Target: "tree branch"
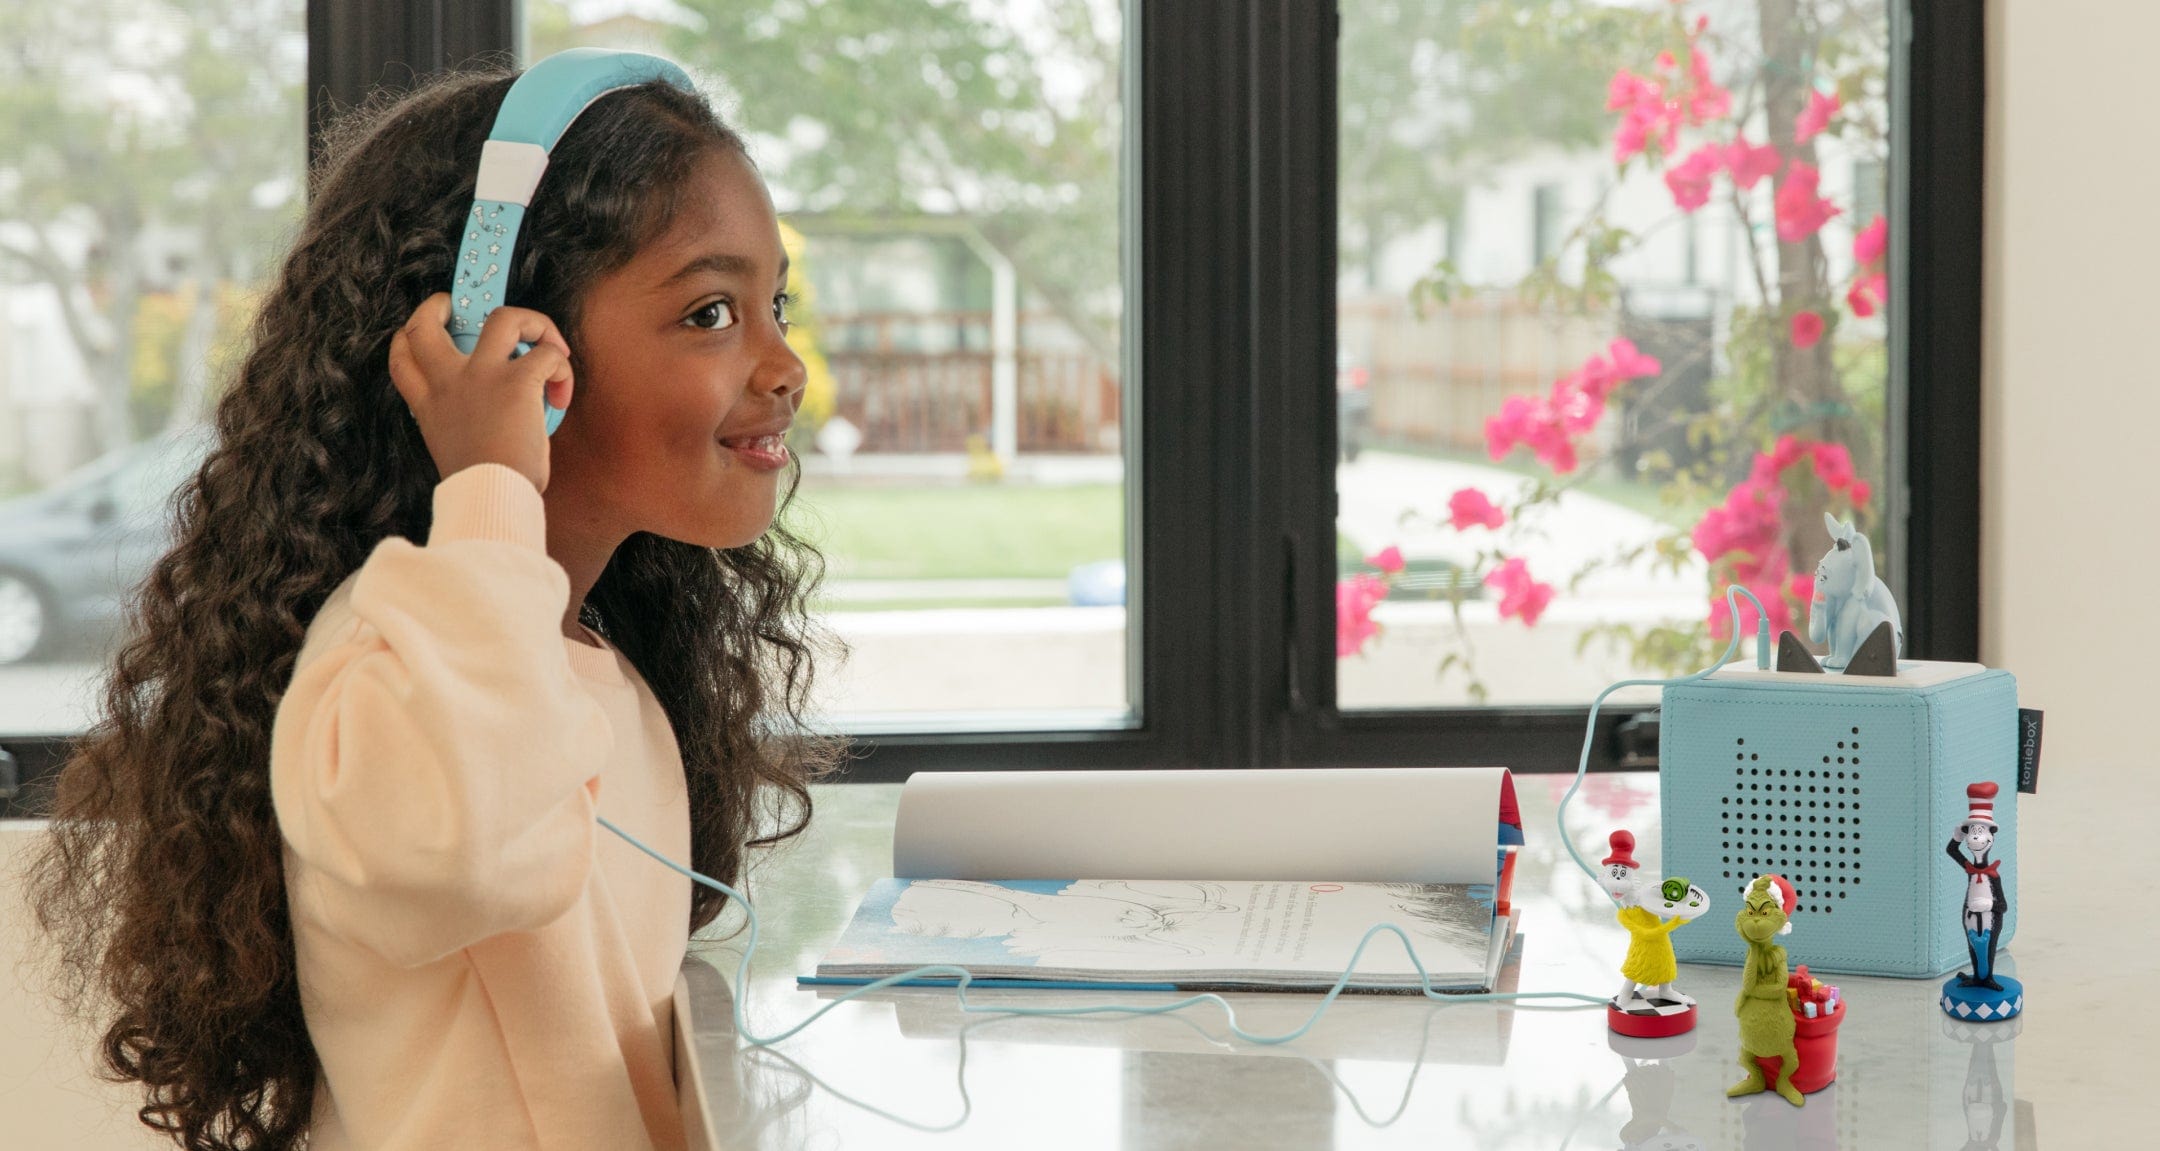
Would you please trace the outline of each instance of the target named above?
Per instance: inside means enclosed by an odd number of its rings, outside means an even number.
[[[111,341],[87,326],[77,307],[71,290],[79,284],[40,226],[31,223],[25,225],[36,242],[36,251],[26,251],[12,245],[0,244],[0,254],[16,259],[36,273],[39,279],[53,287],[60,303],[63,319],[74,342],[94,358],[101,358],[112,353]]]

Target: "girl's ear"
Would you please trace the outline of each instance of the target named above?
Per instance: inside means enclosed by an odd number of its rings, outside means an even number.
[[[1826,510],[1823,514],[1826,527],[1830,537],[1834,540],[1847,538],[1850,529],[1846,528],[1830,513]]]
[[[1857,569],[1859,573],[1855,580],[1854,586],[1856,594],[1868,587],[1875,570],[1872,560],[1871,544],[1867,536],[1854,530],[1851,534],[1851,547],[1857,559]]]

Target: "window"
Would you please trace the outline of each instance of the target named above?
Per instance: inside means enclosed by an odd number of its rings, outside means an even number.
[[[82,729],[91,703],[89,680],[112,645],[122,595],[168,545],[164,512],[200,450],[216,370],[238,350],[262,278],[302,208],[305,156],[302,92],[307,60],[303,0],[251,0],[185,7],[58,0],[14,0],[0,17],[0,165],[0,684],[0,736]]]
[[[1708,177],[1711,199],[1679,212],[1664,174],[1707,142],[1766,143],[1780,117],[1747,106],[1748,53],[1765,49],[1734,0],[1553,5],[1300,3],[938,5],[956,35],[881,85],[800,83],[801,52],[842,49],[837,34],[742,59],[691,59],[742,102],[722,106],[751,136],[799,237],[835,411],[863,437],[804,447],[821,464],[804,487],[836,561],[828,618],[861,628],[889,620],[894,652],[938,617],[1088,620],[1092,656],[1050,651],[1074,633],[1027,632],[1004,658],[1009,679],[1068,675],[1061,685],[963,683],[882,701],[875,684],[835,677],[830,700],[860,739],[853,780],[896,780],[919,768],[1505,763],[1522,770],[1573,768],[1583,699],[1647,652],[1586,633],[1671,620],[1675,630],[1708,628],[1708,562],[1686,555],[1643,614],[1626,596],[1594,601],[1566,565],[1526,554],[1527,579],[1492,581],[1494,554],[1420,552],[1386,520],[1411,504],[1466,541],[1449,498],[1467,484],[1430,483],[1453,468],[1509,477],[1483,492],[1517,524],[1511,483],[1577,483],[1551,504],[1604,500],[1648,539],[1699,524],[1699,509],[1731,492],[1696,490],[1698,519],[1667,509],[1655,477],[1686,465],[1675,415],[1722,403],[1738,347],[1734,315],[1765,297],[1730,218],[1730,161]],[[0,514],[67,515],[45,490],[106,483],[148,441],[200,398],[193,366],[224,354],[284,231],[297,218],[309,130],[377,85],[493,52],[528,58],[576,35],[676,54],[684,14],[735,36],[782,37],[805,8],[707,2],[292,0],[228,4],[187,15],[31,0],[7,6],[0,66]],[[1809,74],[1841,103],[1817,138],[1817,201],[1839,209],[1812,236],[1824,247],[1822,339],[1843,381],[1880,378],[1880,407],[1850,437],[1807,437],[1846,448],[1920,658],[1973,658],[1977,647],[1980,15],[1899,0],[1839,6],[1840,61]],[[1043,65],[963,103],[1020,157],[944,199],[872,196],[834,168],[891,146],[896,108],[942,126],[963,101],[903,102],[960,82],[959,58]],[[60,760],[102,654],[94,645],[59,662],[4,656],[30,585],[19,573],[61,549],[0,517],[0,737],[32,778]],[[1492,460],[1483,425],[1513,397],[1545,395],[1623,336],[1659,366],[1613,395],[1563,480],[1520,445]],[[852,466],[880,453],[940,459],[952,500],[993,503],[1055,467],[1069,489],[1026,493],[1064,505],[940,507],[976,546],[926,572],[921,555],[881,537],[883,494]],[[1702,44],[1710,79],[1734,94],[1719,131],[1683,124],[1671,149],[1612,165],[1613,136],[1631,105],[1606,109],[1618,71],[1679,82],[1688,39]],[[1617,30],[1677,12],[1711,23],[1668,28],[1671,44],[1618,35],[1576,39],[1548,86],[1515,74],[1480,19],[1609,20]],[[1370,615],[1366,651],[1339,658],[1339,588],[1394,542],[1405,561]],[[1892,291],[1873,317],[1854,317],[1855,222],[1888,222],[1880,262]],[[248,126],[230,161],[193,171],[199,152],[158,151],[190,114]],[[1458,599],[1468,626],[1493,632],[1479,655],[1531,670],[1505,679],[1487,662],[1475,703],[1467,669],[1444,665]],[[1074,603],[1073,569],[1114,560],[1123,572],[1125,611]],[[906,666],[978,680],[980,659],[937,647]],[[900,396],[954,384],[966,398],[908,417]],[[1015,193],[1026,229],[996,232],[990,191]],[[114,189],[159,189],[136,232]],[[1005,467],[1005,480],[952,480],[954,459]],[[1565,311],[1601,267],[1604,310]],[[98,333],[127,317],[134,350],[124,361]],[[782,92],[806,110],[782,122],[752,93]],[[1615,762],[1612,730],[1635,721],[1623,708],[1597,742],[1593,764]],[[1646,232],[1627,250],[1587,258],[1613,231]],[[174,262],[221,286],[214,314]],[[1522,283],[1549,260],[1545,300],[1522,302]],[[220,68],[172,71],[174,42]],[[998,399],[1000,348],[1010,348],[1014,403]],[[1373,678],[1366,663],[1401,648],[1401,674]],[[830,136],[834,117],[865,120],[844,150]],[[1524,596],[1552,584],[1536,625],[1524,625]],[[1457,446],[1417,448],[1415,436],[1458,429]],[[92,127],[138,124],[128,150]],[[114,594],[76,576],[66,590],[89,601]],[[869,57],[831,73],[870,73],[899,59]],[[246,77],[179,101],[198,78]],[[105,145],[59,161],[55,140]],[[1847,67],[1873,59],[1880,69],[1844,87]],[[987,525],[1026,520],[1028,534],[996,537]]]
[[[1382,252],[1385,279],[1344,275],[1338,293],[1338,342],[1361,350],[1336,481],[1340,543],[1338,704],[1346,709],[1581,703],[1618,678],[1679,675],[1712,663],[1732,630],[1722,591],[1738,582],[1763,600],[1774,629],[1804,632],[1815,563],[1829,547],[1824,514],[1854,522],[1874,540],[1879,573],[1892,575],[1892,300],[1891,253],[1906,221],[1886,204],[1893,146],[1891,0],[1811,7],[1799,22],[1771,19],[1780,6],[1722,0],[1566,5],[1415,0],[1401,5],[1344,5],[1341,41],[1341,233]],[[1436,260],[1426,223],[1461,218],[1470,256]],[[1531,227],[1515,224],[1527,188]]]
[[[1063,5],[657,4],[620,0],[526,0],[523,62],[582,45],[655,52],[686,65],[743,134],[773,193],[793,255],[797,349],[810,369],[810,387],[792,439],[805,473],[788,520],[827,555],[828,575],[819,609],[851,654],[822,669],[823,710],[847,731],[1129,725],[1135,716],[1128,677],[1126,383],[1119,228],[1124,17],[1115,0]]]

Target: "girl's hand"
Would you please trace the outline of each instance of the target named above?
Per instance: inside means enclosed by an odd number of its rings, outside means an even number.
[[[531,402],[537,390],[553,408],[567,408],[574,388],[567,344],[550,318],[534,310],[501,306],[486,318],[470,357],[459,352],[447,329],[451,311],[449,292],[438,292],[422,302],[391,342],[387,358],[392,381],[414,415],[443,479],[477,463],[497,462],[524,474],[543,494],[549,478],[550,451],[544,408]],[[523,356],[511,357],[520,340],[533,346]]]

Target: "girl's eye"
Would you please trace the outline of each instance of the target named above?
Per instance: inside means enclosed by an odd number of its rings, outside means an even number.
[[[783,292],[775,296],[773,303],[773,315],[782,332],[786,332],[791,324],[787,314],[787,309],[795,302],[795,296],[791,293]]]
[[[685,322],[708,331],[723,331],[735,325],[737,319],[734,306],[731,301],[720,299],[706,304],[691,315]],[[714,321],[710,326],[698,322],[700,318],[710,315]]]

